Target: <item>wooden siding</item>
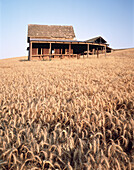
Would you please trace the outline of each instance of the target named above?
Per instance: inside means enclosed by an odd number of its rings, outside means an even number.
[[[49,48],[43,48],[42,50],[42,54],[49,54]]]
[[[69,49],[65,49],[65,54],[69,54]],[[70,54],[73,54],[73,49],[70,49]]]
[[[32,55],[37,55],[38,53],[38,48],[32,48]]]

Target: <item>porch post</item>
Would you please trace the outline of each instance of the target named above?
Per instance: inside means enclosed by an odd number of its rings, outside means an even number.
[[[99,51],[97,47],[97,58],[99,58]]]
[[[87,44],[87,57],[89,57],[89,44]]]
[[[41,56],[42,54],[42,47],[41,49]]]
[[[30,50],[29,48],[30,52],[29,57],[29,61],[31,61],[32,57],[32,42],[30,40]]]
[[[105,58],[106,56],[106,44],[105,46]]]
[[[95,53],[95,49],[93,49],[93,54],[92,52],[93,56]]]
[[[69,45],[69,57],[70,59],[71,47],[71,42]]]
[[[51,44],[50,42],[49,53],[49,57],[51,60]]]

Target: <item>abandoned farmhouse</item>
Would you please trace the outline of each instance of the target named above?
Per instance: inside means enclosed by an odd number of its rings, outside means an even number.
[[[72,26],[68,26],[48,25],[41,25],[29,24],[28,27],[28,35],[27,40],[29,44],[29,47],[27,48],[28,52],[28,60],[32,60],[36,59],[39,60],[43,60],[48,57],[51,58],[62,58],[69,57],[69,58],[73,57],[80,58],[81,55],[88,55],[86,56],[97,54],[97,58],[100,53],[104,53],[111,52],[111,49],[107,43],[101,36],[84,41],[80,41],[76,40],[76,38],[73,27]]]

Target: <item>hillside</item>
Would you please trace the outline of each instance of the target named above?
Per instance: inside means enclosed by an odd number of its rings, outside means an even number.
[[[85,59],[69,59],[46,61],[27,61],[27,57],[16,58],[0,60],[0,148],[0,169],[30,169],[34,168],[39,169],[88,169],[134,169],[134,79],[134,49],[128,49],[130,50],[114,51],[105,58],[104,55],[100,55],[100,58],[92,57]]]

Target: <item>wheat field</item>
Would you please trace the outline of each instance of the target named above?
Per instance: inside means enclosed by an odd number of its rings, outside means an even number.
[[[108,54],[106,58],[101,54],[100,58],[92,57],[85,59],[67,59],[47,61],[25,61],[25,58],[16,58],[0,60],[0,169],[21,170],[53,169],[62,170],[102,170],[130,170],[134,168],[134,49],[130,50],[119,51]]]

